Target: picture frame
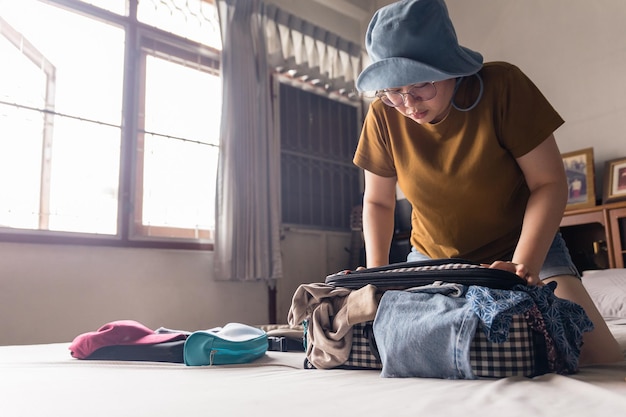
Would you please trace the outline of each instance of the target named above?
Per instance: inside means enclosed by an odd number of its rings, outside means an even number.
[[[595,173],[593,147],[562,154],[563,163],[567,178],[569,192],[566,211],[596,206],[595,183]]]
[[[620,201],[626,201],[626,157],[610,160],[605,162],[603,193],[603,204]]]

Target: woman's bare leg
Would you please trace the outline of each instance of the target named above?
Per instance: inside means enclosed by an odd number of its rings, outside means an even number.
[[[625,359],[621,349],[618,343],[610,332],[608,327],[579,278],[568,275],[563,275],[544,279],[545,284],[552,281],[557,281],[557,287],[555,290],[555,295],[560,298],[568,300],[578,304],[583,308],[594,325],[594,331],[583,333],[583,344],[579,360],[579,365],[584,366],[593,364],[610,363],[621,361]]]

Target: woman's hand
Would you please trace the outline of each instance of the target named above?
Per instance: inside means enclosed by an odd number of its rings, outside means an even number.
[[[531,273],[524,264],[519,264],[511,262],[503,261],[496,261],[489,265],[484,265],[490,268],[499,269],[515,273],[517,275],[526,281],[528,285],[544,285],[537,275]]]

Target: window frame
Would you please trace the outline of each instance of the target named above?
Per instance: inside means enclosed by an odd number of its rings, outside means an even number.
[[[127,15],[120,15],[79,0],[37,0],[41,2],[65,9],[69,13],[75,13],[122,28],[125,32],[122,105],[120,168],[118,190],[117,233],[109,235],[95,233],[0,227],[0,242],[80,245],[149,248],[213,250],[212,231],[203,231],[199,234],[192,229],[144,226],[141,221],[141,179],[140,169],[143,165],[143,160],[138,150],[143,132],[139,127],[139,114],[142,97],[142,85],[145,81],[140,72],[142,56],[145,63],[146,54],[142,49],[150,42],[169,57],[174,56],[181,60],[191,62],[190,58],[201,57],[200,64],[211,68],[219,75],[220,51],[199,43],[156,28],[137,21],[137,2],[133,0],[127,2]],[[42,164],[42,176],[45,168]],[[146,231],[152,231],[148,237]],[[145,64],[143,70],[145,75]]]
[[[145,28],[139,30],[135,57],[136,71],[135,93],[137,110],[134,114],[133,120],[137,125],[134,131],[134,137],[133,148],[128,151],[133,153],[135,175],[132,192],[132,200],[134,209],[131,213],[129,237],[136,240],[172,239],[212,241],[214,237],[214,231],[205,229],[191,229],[160,226],[144,225],[142,221],[143,193],[143,173],[144,160],[142,156],[145,140],[145,130],[143,123],[145,89],[146,75],[146,62],[149,55],[159,57],[163,56],[185,64],[198,57],[198,53],[192,49],[204,51],[199,62],[195,63],[214,75],[219,75],[219,52],[200,44],[196,44],[193,48],[167,40],[161,40],[158,33],[150,33]]]

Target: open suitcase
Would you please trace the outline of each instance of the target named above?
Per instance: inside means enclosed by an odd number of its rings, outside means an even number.
[[[506,271],[488,268],[476,263],[461,259],[440,259],[425,261],[399,263],[356,271],[348,270],[327,276],[324,282],[328,285],[356,290],[368,284],[376,286],[380,292],[391,290],[402,290],[432,284],[439,281],[509,290],[518,285],[526,285],[525,281],[516,275]],[[524,315],[513,315],[508,339],[502,343],[490,342],[481,328],[477,329],[470,346],[470,360],[473,373],[477,377],[534,376],[545,372],[545,348],[544,339],[535,332]],[[383,369],[373,335],[372,321],[354,325],[352,347],[348,360],[340,367],[350,369]],[[314,365],[306,360],[305,367],[314,368]]]

